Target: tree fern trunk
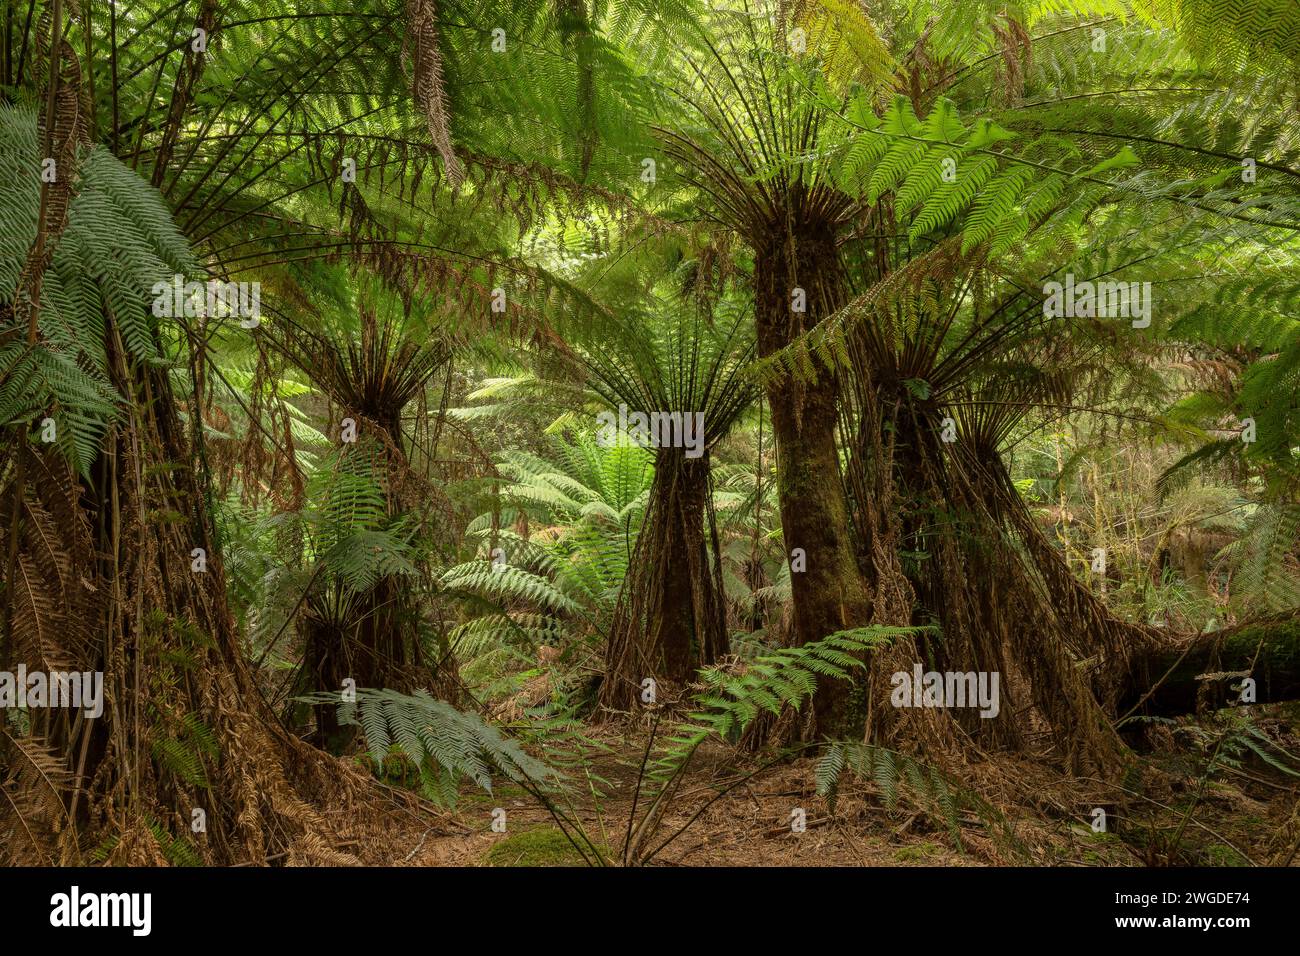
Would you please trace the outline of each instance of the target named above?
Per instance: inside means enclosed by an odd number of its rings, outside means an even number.
[[[787,557],[794,555],[791,578],[795,642],[801,645],[838,631],[868,623],[871,611],[869,592],[855,557],[836,441],[837,387],[834,373],[822,366],[813,385],[784,380],[769,385],[766,389],[778,462],[778,498]],[[760,357],[771,356],[846,302],[846,286],[831,234],[795,234],[774,235],[771,245],[759,251],[755,264],[756,317]],[[822,680],[815,701],[817,732],[841,737],[861,730],[866,714],[849,681]]]
[[[360,780],[342,766],[283,731],[252,681],[227,605],[220,553],[208,519],[205,498],[176,413],[165,372],[129,368],[118,348],[112,354],[130,408],[126,422],[112,431],[90,473],[98,480],[79,482],[56,456],[30,462],[46,479],[26,495],[19,565],[60,567],[62,572],[14,609],[26,633],[45,640],[20,643],[6,667],[18,662],[48,670],[67,667],[104,673],[105,710],[97,719],[82,719],[61,710],[39,713],[26,748],[38,748],[60,773],[27,784],[29,804],[43,809],[26,815],[16,832],[34,832],[36,838],[7,848],[16,860],[86,863],[95,852],[118,864],[260,861],[279,851],[298,861],[345,862],[350,858],[329,849],[342,840],[312,805],[360,791]],[[67,550],[51,549],[49,531],[55,531]],[[196,564],[195,549],[203,549],[205,563]]]
[[[601,692],[601,704],[617,711],[635,707],[641,682],[648,677],[680,687],[693,679],[699,667],[711,665],[728,652],[722,586],[706,535],[707,498],[711,494],[708,457],[686,460],[681,449],[659,450],[650,503],[629,574],[625,582],[607,645],[606,670]]]

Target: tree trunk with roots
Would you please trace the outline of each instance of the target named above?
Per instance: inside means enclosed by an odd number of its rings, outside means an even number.
[[[862,419],[860,428],[889,438],[875,442],[876,451],[863,457],[866,471],[886,478],[899,520],[899,550],[909,556],[902,566],[914,594],[913,624],[938,624],[938,637],[899,641],[872,660],[868,682],[871,705],[870,735],[889,745],[957,756],[973,745],[981,750],[1024,750],[1032,732],[1045,728],[1071,771],[1112,775],[1120,772],[1128,757],[1102,702],[1114,700],[1109,676],[1123,666],[1125,649],[1138,631],[1111,618],[1039,534],[991,442],[980,437],[980,422],[959,417],[955,442],[943,441],[940,409],[904,394],[884,398],[879,392],[864,406],[889,408],[884,418]],[[1000,699],[996,714],[988,717],[975,707],[936,709],[894,707],[889,686],[894,673],[910,674],[918,662],[925,671],[999,674]]]
[[[26,482],[5,487],[6,501],[16,501],[21,520],[0,530],[18,568],[4,596],[14,623],[7,670],[21,663],[30,669],[102,672],[104,680],[104,712],[94,719],[74,710],[31,710],[28,734],[5,733],[1,743],[10,771],[0,809],[0,846],[13,862],[84,863],[101,857],[111,864],[261,861],[277,855],[292,863],[348,863],[356,859],[334,849],[345,837],[315,806],[345,803],[366,793],[361,775],[285,732],[261,697],[237,640],[199,467],[183,434],[166,370],[135,365],[124,358],[111,317],[105,316],[113,381],[126,401],[126,420],[112,427],[86,479],[78,480],[62,457],[23,448]]]
[[[716,529],[712,508],[709,458],[687,459],[682,449],[664,448],[658,450],[649,504],[611,626],[600,698],[603,707],[626,712],[638,703],[643,679],[651,678],[679,689],[691,681],[699,668],[713,664],[729,651],[721,575],[717,560]]]
[[[836,374],[813,349],[798,355],[810,365],[767,386],[780,473],[778,491],[786,548],[807,565],[791,574],[795,638],[801,645],[839,630],[871,624],[937,626],[934,637],[897,639],[872,653],[864,680],[821,680],[814,703],[816,735],[865,736],[890,746],[966,758],[976,749],[1022,749],[1045,727],[1068,766],[1077,771],[1114,775],[1129,758],[1109,719],[1133,647],[1147,637],[1144,629],[1114,620],[1036,530],[997,453],[996,431],[976,415],[961,417],[955,443],[942,440],[943,406],[912,394],[904,380],[926,374],[892,353],[892,333],[869,342],[849,339],[854,388],[849,395],[837,394]],[[772,244],[756,252],[755,273],[759,355],[773,356],[846,303],[846,286],[830,232],[774,230]],[[910,674],[919,662],[925,671],[998,674],[1001,700],[996,716],[980,716],[979,708],[899,708],[890,701],[895,674]],[[837,413],[847,399],[854,428],[844,479],[836,438]]]

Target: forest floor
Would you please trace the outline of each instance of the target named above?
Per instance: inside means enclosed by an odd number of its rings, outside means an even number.
[[[1026,794],[1023,800],[975,809],[964,800],[953,829],[936,807],[909,795],[904,785],[892,806],[876,783],[844,777],[834,809],[816,792],[815,759],[797,759],[770,767],[737,784],[758,765],[738,761],[735,752],[720,746],[701,751],[650,846],[672,839],[650,862],[657,866],[957,866],[1012,865],[1133,866],[1160,864],[1237,865],[1300,864],[1300,778],[1250,752],[1206,775],[1205,725],[1189,721],[1185,728],[1164,726],[1144,736],[1140,750],[1146,782],[1122,808],[1108,804],[1109,832],[1093,832],[1090,809],[1100,801],[1091,782],[1046,776],[1039,765],[996,761],[970,770],[971,785],[996,773]],[[504,785],[491,795],[466,789],[455,811],[429,812],[428,822],[392,831],[395,866],[585,866],[549,811],[521,789]],[[602,742],[607,749],[589,767],[593,778],[602,779],[600,799],[571,797],[563,807],[611,861],[619,859],[634,798],[642,818],[646,795],[636,795],[636,779],[645,739],[608,729]],[[1300,710],[1293,705],[1261,713],[1254,725],[1286,752],[1300,755]],[[495,810],[505,810],[505,832],[491,829]],[[804,832],[794,832],[791,811],[803,809]],[[720,790],[735,783],[725,796],[709,802]],[[575,780],[574,795],[586,784]]]

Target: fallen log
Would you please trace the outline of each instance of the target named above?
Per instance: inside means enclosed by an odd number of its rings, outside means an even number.
[[[1119,701],[1118,713],[1123,716],[1131,712],[1159,716],[1172,716],[1239,703],[1242,695],[1235,689],[1246,675],[1254,680],[1257,704],[1300,698],[1300,611],[1293,611],[1179,641],[1150,643],[1136,654]]]

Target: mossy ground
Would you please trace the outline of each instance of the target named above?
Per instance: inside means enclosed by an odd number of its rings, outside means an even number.
[[[506,867],[532,867],[583,866],[587,865],[582,856],[564,834],[556,828],[540,827],[507,836],[495,843],[483,859],[489,866]],[[597,847],[604,854],[609,854],[606,847]]]

